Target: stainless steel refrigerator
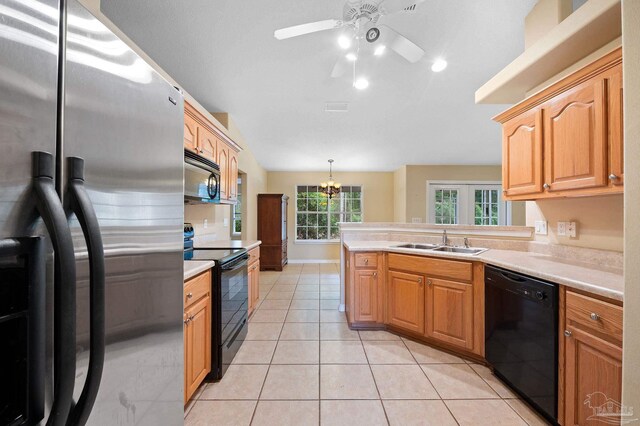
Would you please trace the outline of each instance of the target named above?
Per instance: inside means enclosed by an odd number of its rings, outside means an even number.
[[[183,100],[181,94],[75,0],[0,0],[0,425],[29,424],[75,425],[175,425],[183,422],[182,251],[183,205]]]

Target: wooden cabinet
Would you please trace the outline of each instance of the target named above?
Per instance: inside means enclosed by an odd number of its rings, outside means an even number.
[[[260,248],[256,247],[249,251],[248,271],[249,299],[249,316],[254,311],[259,301],[260,295],[260,289],[259,285],[260,277]]]
[[[624,177],[623,163],[622,70],[622,49],[617,49],[612,52],[537,93],[494,118],[503,126],[503,188],[505,200],[527,200],[557,197],[599,195],[622,192]]]
[[[472,284],[427,277],[426,314],[427,336],[468,350],[473,350],[474,319],[473,314],[473,288]]]
[[[564,406],[564,425],[599,425],[612,424],[605,418],[590,418],[598,407],[616,409],[621,400],[622,374],[622,307],[573,292],[567,290],[566,295],[564,346],[565,348],[564,363],[559,370],[565,372],[563,393],[564,399],[559,405]]]
[[[238,188],[237,183],[239,172],[238,154],[241,148],[227,136],[208,119],[191,105],[185,101],[184,130],[184,148],[200,155],[209,160],[218,164],[220,168],[220,203],[236,203],[238,196]]]
[[[378,322],[378,274],[376,270],[355,270],[353,283],[354,287],[354,321],[359,323],[366,322]]]
[[[388,274],[387,315],[387,323],[420,334],[424,334],[425,330],[425,299],[424,276],[420,274],[400,272],[391,270]]]
[[[288,232],[287,228],[288,200],[288,196],[281,194],[258,194],[258,210],[257,214],[258,218],[258,239],[262,241],[261,250],[261,255],[260,270],[274,270],[281,271],[288,261],[287,256]]]
[[[211,317],[212,313],[211,296],[211,272],[207,271],[185,282],[184,293],[185,306],[183,319],[184,325],[184,399],[185,405],[211,370]]]
[[[385,297],[384,284],[383,254],[375,252],[360,252],[348,254],[350,256],[348,264],[354,266],[346,271],[349,276],[346,284],[347,288],[345,301],[348,321],[362,328],[378,328],[383,325],[384,318],[383,314]]]

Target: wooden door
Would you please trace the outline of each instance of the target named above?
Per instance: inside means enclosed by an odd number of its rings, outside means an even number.
[[[609,145],[609,180],[611,185],[616,186],[622,186],[624,182],[624,167],[623,114],[623,82],[621,65],[617,65],[615,73],[608,79],[608,101],[609,111],[608,115]]]
[[[187,358],[185,366],[186,389],[187,399],[191,397],[205,377],[211,370],[211,298],[207,296],[194,304],[185,311],[187,323],[185,327],[186,341],[185,351]]]
[[[220,196],[221,200],[228,200],[229,196],[229,149],[227,145],[222,141],[218,139],[217,144],[217,162],[220,168]]]
[[[237,200],[238,192],[238,175],[239,171],[238,166],[238,154],[234,150],[230,149],[229,152],[229,200]]]
[[[601,78],[594,81],[589,81],[555,98],[544,106],[544,126],[545,186],[550,191],[559,191],[606,186],[607,182],[606,174],[607,166],[607,124],[605,90],[605,80]]]
[[[375,270],[362,270],[356,269],[354,275],[354,322],[378,322],[378,272]]]
[[[542,193],[543,177],[542,168],[543,164],[542,155],[542,112],[539,108],[524,113],[510,120],[503,125],[503,165],[502,169],[503,179],[503,189],[505,197],[528,194]]]
[[[216,162],[216,149],[217,141],[213,133],[204,127],[200,127],[198,134],[198,145],[200,154],[211,161]]]
[[[196,153],[199,153],[198,144],[198,126],[195,120],[191,116],[184,114],[184,133],[183,138],[184,148]]]
[[[473,350],[473,286],[469,284],[427,277],[426,316],[426,322],[427,336],[469,350]]]
[[[425,310],[425,300],[424,279],[422,275],[393,271],[389,271],[388,276],[388,302],[387,311],[388,315],[387,322],[392,325],[417,333],[424,334]]]
[[[608,418],[595,415],[599,407],[606,410],[619,408],[621,401],[622,367],[622,350],[619,346],[601,339],[583,330],[570,326],[566,329],[572,334],[565,338],[565,420],[564,425],[597,425],[618,424],[609,422],[620,418]]]

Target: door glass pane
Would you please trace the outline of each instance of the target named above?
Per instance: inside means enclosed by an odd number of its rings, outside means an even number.
[[[498,190],[477,189],[475,190],[474,223],[477,225],[499,225],[499,203]]]
[[[435,192],[435,224],[458,224],[458,214],[459,208],[458,204],[459,198],[458,189],[437,189]]]

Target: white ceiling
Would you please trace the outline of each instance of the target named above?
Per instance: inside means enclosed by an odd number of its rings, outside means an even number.
[[[412,14],[401,13],[384,18],[384,22],[423,48],[427,53],[421,62],[412,65],[391,51],[358,62],[371,84],[366,91],[355,91],[349,76],[338,79],[330,78],[332,67],[341,52],[336,43],[338,32],[329,31],[277,42],[272,33],[278,28],[331,18],[341,19],[343,2],[339,0],[144,0],[102,0],[102,11],[209,111],[229,112],[261,165],[271,171],[306,171],[327,169],[327,159],[334,158],[337,171],[392,171],[405,164],[500,164],[500,127],[490,119],[506,105],[474,105],[474,91],[524,50],[524,19],[536,0],[427,0]],[[325,102],[349,101],[349,113],[324,113]],[[440,55],[450,63],[444,72],[435,75],[430,69],[431,61]]]

